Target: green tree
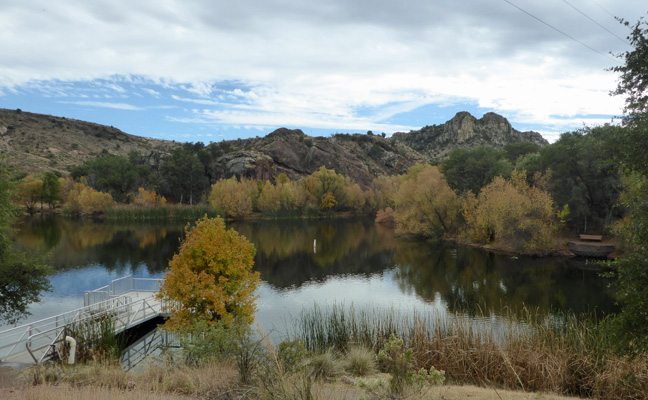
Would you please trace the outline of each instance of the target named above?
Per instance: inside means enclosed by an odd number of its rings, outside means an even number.
[[[504,151],[506,154],[506,158],[512,163],[516,163],[519,158],[524,156],[528,154],[538,153],[541,147],[537,143],[529,142],[516,142],[504,145]]]
[[[617,88],[612,94],[626,95],[626,102],[623,131],[611,141],[616,158],[629,174],[626,184],[626,191],[622,199],[628,213],[620,231],[627,244],[627,255],[609,264],[617,276],[616,291],[622,311],[610,322],[620,350],[634,354],[644,353],[648,352],[648,272],[648,166],[648,89],[648,24],[642,17],[632,28],[629,38],[634,49],[619,55],[624,62],[622,66],[612,69],[622,74]]]
[[[620,162],[628,169],[636,171],[648,176],[648,131],[648,22],[642,17],[632,27],[628,21],[620,20],[623,24],[631,29],[628,38],[633,49],[618,55],[619,59],[623,60],[623,64],[610,70],[621,74],[617,88],[611,94],[625,96],[625,113],[623,117],[623,122],[626,129],[619,133],[611,144],[614,148]]]
[[[56,202],[60,200],[61,196],[61,184],[58,177],[52,172],[48,172],[43,175],[43,183],[41,195],[41,200],[49,204],[50,208],[54,206]]]
[[[560,208],[568,204],[571,213],[566,223],[580,232],[602,232],[606,225],[610,224],[615,216],[617,199],[621,188],[621,180],[618,166],[613,162],[614,157],[608,144],[615,137],[619,135],[623,128],[609,125],[583,129],[562,134],[558,141],[542,149],[540,159],[543,171],[551,169],[549,184],[550,193]]]
[[[480,189],[493,181],[494,177],[501,176],[505,178],[509,178],[513,168],[512,163],[506,159],[506,153],[489,147],[480,147],[468,150],[464,149],[458,149],[451,152],[448,159],[442,164],[442,171],[450,187],[458,193],[462,193],[470,191],[477,195]]]
[[[51,289],[47,276],[50,270],[40,257],[32,256],[16,251],[9,236],[10,232],[10,225],[15,216],[16,210],[13,204],[13,195],[14,186],[9,178],[9,171],[3,160],[0,160],[0,319],[12,324],[18,321],[28,314],[27,308],[31,303],[39,301],[41,292]]]
[[[304,180],[305,189],[311,196],[317,207],[321,210],[331,209],[337,205],[346,206],[348,188],[350,185],[350,179],[338,173],[321,165],[320,169],[312,174]]]
[[[252,271],[255,253],[255,248],[246,238],[232,229],[227,230],[224,221],[220,218],[210,219],[204,216],[192,229],[186,228],[185,238],[170,263],[159,297],[170,301],[168,306],[171,316],[166,325],[172,328],[185,328],[198,323],[206,323],[213,326],[222,323],[230,325],[236,322],[251,322],[255,309],[255,291],[260,284],[259,273]]]
[[[205,174],[205,167],[197,155],[195,154],[190,146],[184,146],[174,150],[169,158],[165,161],[160,170],[161,192],[167,199],[180,203],[187,203],[191,204],[198,203],[203,195],[209,188],[209,180]]]
[[[123,156],[109,154],[87,162],[81,166],[76,168],[71,171],[70,175],[77,180],[85,175],[87,185],[101,192],[108,192],[116,201],[123,202],[127,202],[129,193],[134,192],[145,183],[148,172],[145,166],[139,166],[132,163],[131,159]]]

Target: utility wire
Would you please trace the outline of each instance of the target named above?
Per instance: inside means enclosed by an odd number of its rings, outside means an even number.
[[[604,8],[598,3],[594,0],[591,0],[591,1],[604,11],[614,18],[616,18],[616,16],[614,15],[606,9]]]
[[[587,18],[594,23],[621,41],[625,44],[631,44],[624,39],[620,37],[590,17],[570,3],[566,0],[562,0],[564,2],[582,15]]]
[[[557,28],[544,21],[527,11],[512,3],[508,0],[502,0],[514,7],[547,26],[563,35],[585,47],[594,52],[602,56],[609,58],[614,59],[614,58],[597,50],[590,46],[577,39]]]

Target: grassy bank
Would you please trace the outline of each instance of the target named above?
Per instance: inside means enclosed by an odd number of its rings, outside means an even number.
[[[648,360],[644,357],[632,359],[614,354],[607,333],[594,318],[578,318],[572,314],[548,319],[528,309],[518,313],[509,312],[505,318],[497,318],[487,315],[478,318],[456,315],[440,316],[416,314],[401,315],[398,311],[358,310],[341,306],[334,306],[326,309],[315,308],[302,314],[297,325],[296,338],[302,340],[308,350],[317,352],[331,347],[342,351],[356,345],[371,347],[376,352],[391,334],[402,337],[408,347],[413,349],[415,368],[428,368],[432,366],[439,370],[444,370],[447,378],[453,382],[494,386],[520,390],[550,392],[568,395],[604,399],[633,398],[648,399]]]
[[[129,399],[140,393],[142,398],[313,399],[407,398],[438,399],[466,398],[557,399],[561,396],[606,399],[648,399],[648,363],[645,357],[631,359],[613,354],[606,332],[595,319],[566,315],[549,318],[527,310],[501,317],[488,316],[402,314],[394,310],[354,309],[350,307],[335,306],[307,310],[297,319],[293,338],[276,345],[246,329],[219,328],[188,335],[182,351],[168,354],[137,373],[125,373],[116,362],[103,358],[81,365],[38,366],[22,373],[23,386],[17,398],[77,398],[87,392],[94,398]],[[404,382],[402,392],[395,393],[391,386],[397,378]],[[431,378],[439,373],[446,378],[446,383]],[[59,397],[49,397],[50,391],[60,393]],[[396,337],[403,339],[395,348]]]

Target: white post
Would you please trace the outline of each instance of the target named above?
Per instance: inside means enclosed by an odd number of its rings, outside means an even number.
[[[77,342],[73,337],[67,336],[65,338],[65,342],[69,344],[70,348],[68,359],[68,364],[73,364],[76,362],[75,361]]]

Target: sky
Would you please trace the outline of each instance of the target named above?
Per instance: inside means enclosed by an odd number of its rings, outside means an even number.
[[[632,50],[626,38],[630,30],[614,19],[618,16],[634,24],[648,12],[646,0],[319,0],[150,0],[2,0],[0,12],[0,107],[78,119],[113,126],[134,135],[186,142],[214,142],[265,135],[280,127],[297,128],[312,136],[328,136],[335,133],[404,132],[443,123],[461,111],[468,111],[478,118],[491,111],[506,117],[517,130],[536,130],[552,143],[564,132],[611,122],[623,112],[624,98],[610,95],[619,77],[608,69],[623,62],[613,55]]]

